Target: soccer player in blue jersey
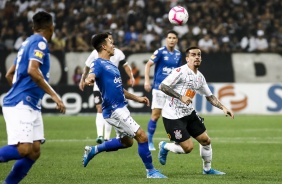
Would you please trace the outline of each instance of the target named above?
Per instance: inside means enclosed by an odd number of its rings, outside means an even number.
[[[97,51],[99,57],[92,62],[89,73],[85,81],[86,85],[93,85],[95,81],[101,92],[103,101],[102,104],[102,112],[105,120],[114,127],[117,135],[116,137],[96,146],[86,146],[83,158],[83,164],[85,168],[91,159],[98,154],[105,151],[109,152],[130,147],[133,145],[133,137],[138,143],[138,152],[145,166],[147,173],[147,178],[168,178],[156,170],[153,165],[151,153],[148,148],[148,140],[145,132],[135,120],[130,115],[130,113],[127,107],[127,99],[133,100],[140,103],[144,103],[149,106],[150,103],[147,97],[142,97],[136,96],[123,89],[121,76],[117,67],[110,61],[110,57],[114,55],[114,48],[113,41],[110,39],[108,34],[97,34],[92,39],[92,45]]]
[[[152,88],[152,103],[151,107],[152,111],[151,118],[148,123],[148,134],[149,150],[156,150],[154,146],[153,139],[154,134],[157,126],[157,122],[161,114],[162,109],[164,105],[165,101],[167,95],[162,92],[158,87],[164,79],[166,77],[170,74],[173,69],[179,67],[181,64],[181,52],[175,48],[178,41],[178,33],[172,30],[168,31],[166,39],[166,45],[156,50],[145,65],[145,80],[144,87],[147,92],[150,92]],[[150,77],[150,68],[155,64],[154,75],[153,86],[151,86]]]
[[[40,155],[40,144],[45,143],[43,121],[41,113],[41,102],[42,98],[45,93],[49,94],[57,105],[57,109],[62,113],[65,113],[65,107],[61,99],[51,86],[48,84],[49,76],[50,61],[48,45],[47,41],[51,40],[54,29],[52,17],[48,12],[40,11],[33,16],[33,26],[34,34],[25,40],[19,50],[14,64],[11,66],[6,75],[7,81],[13,85],[5,97],[4,97],[2,110],[6,124],[7,135],[8,141],[8,145],[0,148],[0,162],[7,162],[11,160],[17,160],[14,165],[11,171],[3,183],[6,184],[18,184],[27,174]]]

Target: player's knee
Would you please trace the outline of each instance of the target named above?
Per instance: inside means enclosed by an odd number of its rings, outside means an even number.
[[[193,147],[194,146],[186,145],[188,146],[184,146],[182,147],[185,153],[186,154],[190,153],[191,151],[192,153]]]
[[[206,138],[206,139],[201,140],[201,144],[202,146],[206,146],[211,144],[211,139],[210,138]]]
[[[122,139],[121,137],[121,142],[123,146],[127,148],[132,146],[133,144],[133,139],[128,137],[123,137]]]
[[[148,141],[147,135],[146,134],[144,130],[140,128],[139,129],[136,133],[136,134],[135,138],[138,143],[143,143]]]
[[[30,144],[19,144],[17,148],[19,153],[22,157],[24,157],[28,155],[32,152],[32,145]]]

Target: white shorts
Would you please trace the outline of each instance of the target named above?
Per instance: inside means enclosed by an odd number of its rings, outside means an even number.
[[[164,107],[167,96],[167,95],[160,90],[153,89],[152,92],[152,102],[151,109],[162,109]]]
[[[8,141],[8,145],[15,145],[19,143],[32,143],[38,140],[45,141],[44,134],[43,120],[42,117],[41,112],[33,109],[29,106],[28,105],[24,105],[22,101],[15,106],[13,107],[3,107],[2,109],[4,118],[6,123],[7,137]]]
[[[108,123],[114,127],[116,132],[116,137],[120,137],[121,138],[125,136],[127,136],[133,138],[135,137],[136,133],[140,127],[140,126],[130,115],[130,113],[126,106],[122,107],[124,108],[119,108],[115,110],[112,114],[110,118],[105,119]]]

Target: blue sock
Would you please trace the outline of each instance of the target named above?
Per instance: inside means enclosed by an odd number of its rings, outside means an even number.
[[[151,170],[155,168],[154,167],[152,163],[152,157],[151,153],[148,148],[148,142],[144,142],[146,143],[138,143],[138,151],[139,155],[141,158],[147,170]]]
[[[11,171],[5,180],[6,183],[9,184],[16,184],[20,182],[27,174],[30,169],[35,162],[35,161],[30,159],[26,157],[19,160],[17,160],[13,167]]]
[[[151,118],[150,121],[148,123],[148,142],[153,142],[153,136],[155,132],[157,125],[157,121],[153,121]]]
[[[99,153],[105,151],[109,152],[112,151],[118,151],[116,150],[125,148],[120,141],[120,139],[114,138],[112,139],[111,139],[102,143],[102,144],[97,145],[98,154]]]
[[[4,146],[0,148],[0,162],[7,162],[11,160],[17,160],[22,158],[24,157],[21,157],[18,151],[16,146],[8,145],[6,146]]]

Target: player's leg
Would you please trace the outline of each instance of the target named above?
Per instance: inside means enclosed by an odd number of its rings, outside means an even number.
[[[152,150],[156,150],[154,146],[153,138],[154,136],[155,131],[157,127],[157,122],[160,116],[161,116],[161,112],[164,105],[165,104],[166,94],[165,95],[162,91],[153,89],[152,92],[152,104],[151,109],[152,107],[152,112],[151,119],[149,120],[147,129],[148,135],[149,150],[154,151]]]
[[[27,109],[22,103],[14,107],[3,107],[2,109],[4,117],[6,124],[7,137],[8,141],[8,145],[0,148],[0,162],[7,162],[11,160],[17,160],[22,158],[27,155],[28,155],[31,150],[32,138],[30,138],[30,134],[26,134],[25,132],[30,132],[31,129],[32,131],[32,119],[30,118],[31,114],[31,112],[28,107]]]
[[[110,123],[105,122],[104,136],[104,140],[107,141],[109,140],[111,135],[112,125],[108,124]]]
[[[186,154],[191,152],[193,148],[193,143],[191,138],[190,135],[186,129],[187,121],[187,117],[182,117],[184,118],[174,120],[168,119],[163,117],[163,122],[168,136],[171,141],[174,141],[174,143],[168,143],[162,140],[159,144],[159,152],[158,156],[159,162],[163,165],[167,164],[166,163],[167,155],[169,151],[179,154]]]
[[[117,151],[118,149],[122,149],[133,146],[133,138],[135,134],[132,130],[131,131],[132,126],[136,126],[135,124],[131,124],[128,122],[123,120],[125,119],[127,120],[128,115],[131,115],[126,107],[123,108],[119,108],[114,111],[111,116],[111,117],[106,119],[107,123],[108,123],[113,126],[114,126],[117,136],[117,138],[113,138],[98,145],[94,146],[86,146],[83,158],[83,163],[84,167],[86,167],[90,160],[96,155],[100,153],[106,151],[108,152],[113,151]],[[138,125],[137,129],[140,126]]]
[[[25,176],[26,176],[33,165],[39,157],[40,155],[40,147],[41,141],[35,141],[32,145],[32,151],[25,157],[16,161],[11,171],[5,180],[6,183],[18,183],[22,180],[23,180]]]
[[[99,145],[100,144],[104,142],[104,138],[103,134],[105,123],[106,123],[103,117],[102,112],[102,107],[101,102],[102,104],[102,99],[100,91],[95,90],[94,93],[94,101],[97,112],[96,115],[96,124],[97,136],[96,141]]]
[[[140,157],[142,160],[147,172],[147,178],[167,178],[166,176],[162,174],[157,170],[155,169],[153,165],[152,156],[148,146],[148,139],[146,134],[144,130],[140,127],[139,127],[134,138],[135,138],[138,143],[138,153]],[[136,122],[132,119],[132,121]]]
[[[19,183],[27,174],[35,162],[39,158],[40,152],[40,146],[41,140],[44,140],[43,119],[42,121],[41,113],[32,109],[28,106],[24,105],[21,103],[13,109],[17,112],[18,122],[19,122],[16,127],[11,127],[7,126],[7,133],[12,129],[15,134],[8,134],[8,144],[14,145],[17,141],[17,149],[19,153],[22,157],[16,161],[11,171],[5,180],[6,183]],[[11,117],[7,115],[5,121],[10,122],[17,122],[16,118]],[[10,121],[10,118],[14,120],[15,121]]]
[[[190,115],[195,117],[193,123],[190,123],[191,127],[189,128],[192,133],[193,131],[193,135],[191,134],[200,144],[200,155],[202,159],[203,165],[203,174],[212,174],[221,175],[225,174],[225,173],[211,168],[212,156],[212,150],[211,141],[206,131],[206,129],[204,123],[204,119],[197,115],[195,111],[192,111],[194,112]]]

